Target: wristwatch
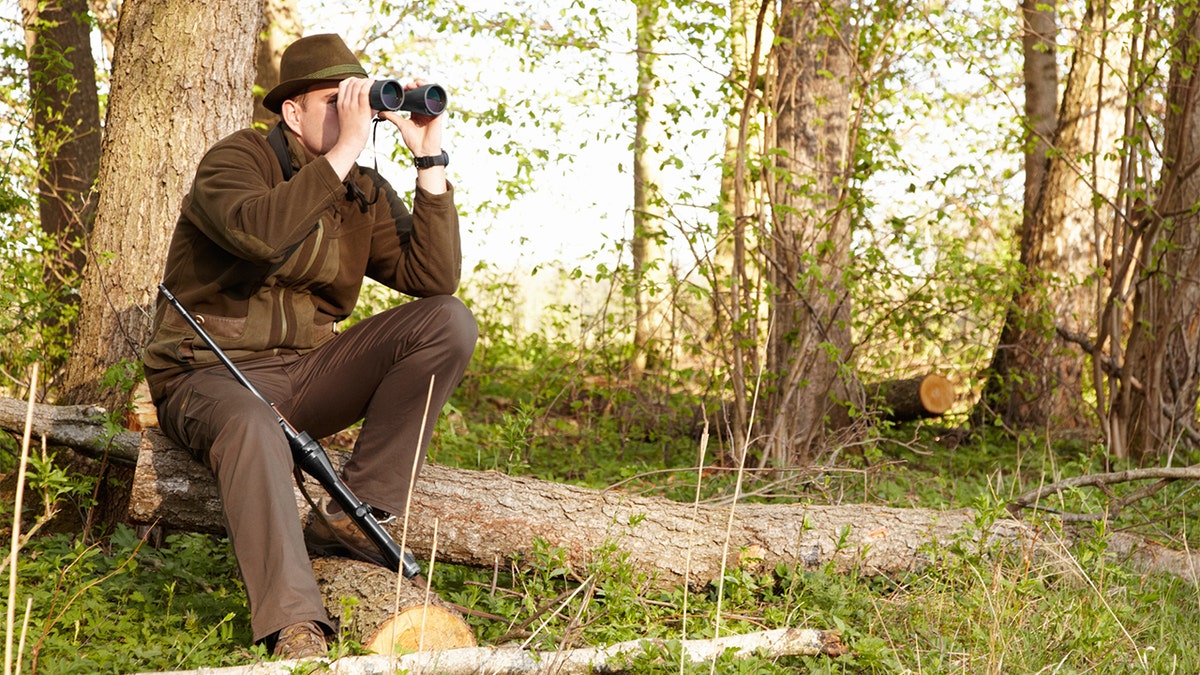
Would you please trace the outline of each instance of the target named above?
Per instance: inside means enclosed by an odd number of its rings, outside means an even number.
[[[418,157],[414,157],[414,164],[417,169],[424,169],[436,166],[447,166],[449,162],[448,154],[444,149],[439,155]]]

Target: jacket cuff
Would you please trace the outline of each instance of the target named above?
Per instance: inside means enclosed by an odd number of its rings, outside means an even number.
[[[421,204],[424,209],[454,209],[454,198],[453,200],[454,189],[453,185],[447,179],[445,192],[436,194],[430,192],[417,185],[415,186],[414,203],[414,211],[417,204]]]

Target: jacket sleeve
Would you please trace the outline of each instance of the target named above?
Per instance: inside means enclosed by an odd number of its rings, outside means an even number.
[[[309,162],[288,181],[284,181],[278,162],[266,141],[256,132],[250,130],[234,134],[215,145],[200,162],[187,208],[192,222],[217,244],[237,257],[256,262],[274,262],[281,258],[310,232],[322,212],[329,208],[334,199],[344,194],[344,188],[326,159],[318,158]]]
[[[454,203],[452,186],[444,193],[435,195],[416,187],[411,215],[391,186],[377,176],[372,176],[385,198],[375,209],[376,220],[373,226],[370,258],[366,275],[393,289],[417,297],[455,293],[461,274],[461,245],[458,214]]]

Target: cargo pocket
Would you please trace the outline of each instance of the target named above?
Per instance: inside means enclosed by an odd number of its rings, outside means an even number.
[[[215,430],[212,424],[214,413],[219,404],[217,400],[193,389],[188,391],[182,404],[181,426],[179,430],[190,453],[210,468],[209,457],[212,443],[215,437]]]

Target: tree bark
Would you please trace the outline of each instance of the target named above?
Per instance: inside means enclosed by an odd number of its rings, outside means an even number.
[[[1135,286],[1134,315],[1113,417],[1121,426],[1113,425],[1123,442],[1116,446],[1139,458],[1171,453],[1181,440],[1195,436],[1200,385],[1200,282],[1195,274],[1200,267],[1200,218],[1193,207],[1200,199],[1200,175],[1194,170],[1200,158],[1200,92],[1194,72],[1198,66],[1197,47],[1200,43],[1200,24],[1195,13],[1176,6],[1178,45],[1171,68],[1167,96],[1163,163],[1158,200],[1146,221]]]
[[[682,583],[703,587],[718,575],[726,549],[732,564],[768,569],[779,563],[813,568],[827,565],[878,575],[919,569],[938,560],[924,551],[946,552],[945,544],[965,539],[980,546],[1008,546],[1028,552],[1049,551],[1062,560],[1063,547],[1090,533],[1057,535],[1017,520],[999,520],[980,532],[975,510],[898,509],[875,505],[738,504],[730,526],[730,507],[710,504],[689,505],[662,499],[627,496],[615,490],[598,491],[529,478],[427,465],[415,487],[412,518],[406,537],[400,522],[391,526],[392,536],[427,559],[432,549],[434,523],[441,529],[438,561],[491,568],[500,560],[533,560],[537,539],[562,548],[577,572],[603,547],[612,544],[634,568],[664,586]],[[223,533],[219,494],[209,471],[153,428],[142,431],[136,451],[115,443],[108,449],[114,461],[137,464],[128,521],[200,532]],[[1177,575],[1195,584],[1200,577],[1200,552],[1178,552],[1131,533],[1114,532],[1107,534],[1107,552],[1137,568]],[[303,518],[309,506],[297,489],[296,498]],[[331,452],[335,465],[344,461],[346,452]],[[0,426],[22,430],[24,417],[16,427],[1,419]],[[307,488],[312,495],[321,488],[310,480]]]
[[[850,96],[854,58],[846,46],[857,42],[843,34],[852,23],[844,19],[849,2],[820,3],[804,0],[784,0],[780,12],[780,25],[772,56],[777,69],[773,107],[776,116],[774,177],[770,190],[774,206],[769,236],[771,328],[767,346],[767,371],[774,381],[763,412],[764,462],[784,467],[809,462],[827,446],[827,431],[847,428],[850,421],[837,401],[855,401],[852,392],[862,393],[848,363],[850,352],[851,296],[841,274],[850,267],[851,222],[842,204],[847,190],[847,155],[853,145]]]
[[[1046,174],[1048,153],[1057,123],[1058,92],[1056,3],[1044,0],[1021,0],[1022,44],[1025,103],[1024,109],[1026,134],[1024,174],[1024,201],[1021,242],[1028,239],[1023,233],[1035,226],[1034,217]]]
[[[662,147],[666,139],[663,122],[667,115],[664,100],[667,94],[661,83],[658,52],[667,12],[663,0],[638,0],[637,5],[637,34],[638,90],[635,102],[635,132],[633,164],[633,185],[634,203],[631,251],[635,284],[634,295],[636,313],[631,374],[634,380],[639,380],[647,368],[660,369],[667,357],[665,350],[671,342],[667,334],[670,328],[668,297],[668,262],[665,250],[667,235],[663,225],[665,213],[661,185],[664,159]]]
[[[115,462],[131,468],[136,464],[137,454],[142,441],[142,435],[131,431],[123,431],[110,438],[104,434],[101,426],[108,413],[104,408],[89,405],[63,406],[35,403],[31,431],[33,438],[46,437],[50,444],[67,446],[80,451],[89,458],[98,459],[107,455]],[[28,402],[0,396],[0,427],[14,432],[23,431],[27,412]]]
[[[373,564],[337,557],[322,557],[313,560],[314,573],[321,590],[325,607],[335,624],[334,628],[353,637],[366,648],[377,654],[390,654],[411,651],[430,651],[476,646],[473,633],[459,612],[426,587]],[[347,600],[351,601],[350,609],[344,610]]]
[[[121,10],[104,142],[97,184],[99,199],[81,291],[81,312],[63,387],[63,402],[98,402],[112,409],[128,401],[128,392],[100,385],[101,375],[111,366],[124,360],[138,361],[149,330],[156,291],[172,227],[201,154],[215,141],[247,123],[251,116],[254,42],[261,22],[262,0],[126,0]]]
[[[1085,405],[1083,360],[1056,336],[1057,326],[1081,335],[1094,335],[1102,309],[1100,297],[1108,288],[1104,275],[1113,233],[1121,165],[1120,152],[1126,94],[1121,82],[1129,63],[1129,45],[1121,39],[1128,35],[1125,0],[1094,0],[1089,3],[1074,46],[1074,55],[1063,98],[1052,154],[1032,217],[1022,234],[1021,249],[1024,279],[1007,318],[985,400],[1015,429],[1076,429],[1093,427],[1095,419]]]
[[[101,151],[100,107],[96,79],[96,67],[91,48],[91,31],[86,0],[56,0],[49,2],[22,0],[21,6],[26,32],[30,92],[40,179],[38,185],[41,228],[56,244],[46,249],[43,279],[51,295],[72,306],[79,302],[76,293],[77,277],[85,263],[82,243],[91,227],[95,203],[92,187],[97,175]],[[72,322],[54,321],[56,328],[69,332]],[[61,362],[51,361],[52,370],[61,367]]]
[[[1024,187],[1022,219],[1017,238],[1021,270],[1028,269],[1031,261],[1030,249],[1034,240],[1039,204],[1047,173],[1048,156],[1057,124],[1058,91],[1057,50],[1056,38],[1058,31],[1055,5],[1041,0],[1022,0],[1022,47],[1025,102]],[[1005,408],[1009,403],[1008,387],[1013,386],[1012,360],[1018,338],[1021,316],[1014,304],[1007,308],[997,345],[986,373],[983,393],[973,411],[972,425],[987,424],[993,409]]]
[[[538,540],[564,551],[566,565],[581,579],[598,556],[612,556],[606,547],[613,545],[634,569],[662,588],[682,584],[701,587],[717,579],[724,564],[768,571],[779,564],[814,569],[827,565],[872,575],[918,570],[937,563],[952,542],[965,540],[982,550],[992,546],[1030,552],[1051,552],[1047,559],[1062,559],[1062,548],[1072,542],[1017,519],[1000,519],[980,531],[975,510],[902,509],[876,505],[736,504],[731,523],[729,505],[685,504],[662,499],[631,496],[615,490],[600,491],[528,478],[426,465],[415,487],[407,534],[399,521],[386,527],[418,557],[430,558],[436,521],[439,534],[436,560],[490,569],[499,561],[515,559],[524,564],[536,559]],[[173,446],[155,429],[145,431],[128,517],[135,523],[155,523],[192,531],[223,532],[219,497],[210,473],[185,451]],[[1200,575],[1200,553],[1179,553],[1130,534],[1110,533],[1108,552],[1138,568],[1176,574],[1194,582]],[[297,490],[297,503],[304,515],[309,507]],[[337,464],[345,453],[330,452]]]

